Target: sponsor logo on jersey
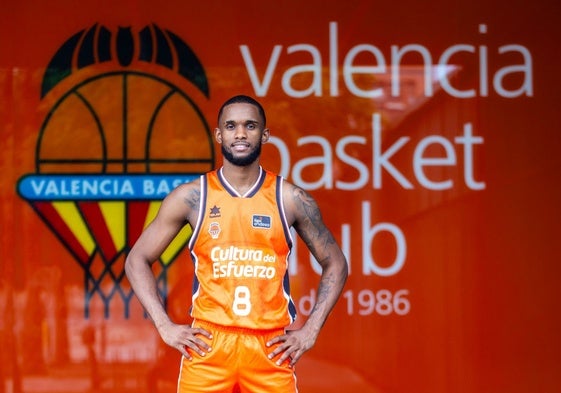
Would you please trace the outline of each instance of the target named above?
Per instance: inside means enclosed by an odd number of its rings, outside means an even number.
[[[271,218],[270,216],[262,215],[253,215],[252,220],[252,226],[255,228],[270,229],[271,227]]]
[[[272,250],[265,250],[257,248],[229,246],[231,247],[221,247],[217,246],[212,249],[210,255],[213,265],[213,276],[216,278],[254,278],[273,279],[277,274],[276,268],[274,264],[276,260],[276,256]]]

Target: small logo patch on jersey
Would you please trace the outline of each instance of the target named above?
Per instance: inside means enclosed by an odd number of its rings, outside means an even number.
[[[213,239],[217,239],[221,231],[220,226],[218,222],[211,222],[209,226],[209,230],[208,231],[211,236]]]
[[[215,205],[211,208],[210,207],[210,212],[209,217],[212,218],[216,218],[221,216],[220,209],[220,208]]]
[[[271,218],[270,216],[260,215],[253,215],[252,220],[252,226],[255,228],[271,229]]]

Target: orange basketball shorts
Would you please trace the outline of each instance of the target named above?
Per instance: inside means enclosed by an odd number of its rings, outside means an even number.
[[[216,325],[203,321],[196,321],[192,326],[203,328],[212,334],[214,339],[210,340],[203,336],[198,336],[212,347],[212,351],[202,357],[193,351],[189,351],[193,358],[191,362],[183,357],[181,363],[181,369],[178,382],[178,393],[229,393],[233,392],[246,393],[297,393],[297,389],[294,368],[290,366],[288,360],[279,366],[275,363],[278,358],[270,360],[267,356],[274,348],[266,346],[266,342],[276,336],[284,334],[284,329],[270,330],[263,331]]]

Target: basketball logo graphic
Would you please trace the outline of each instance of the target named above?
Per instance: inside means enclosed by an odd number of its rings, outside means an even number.
[[[215,222],[211,222],[208,231],[212,238],[213,239],[218,239],[218,237],[221,231],[219,223]]]
[[[215,153],[208,124],[193,99],[177,86],[187,82],[208,99],[208,83],[203,67],[188,45],[174,34],[155,25],[146,26],[134,34],[130,28],[120,28],[115,33],[103,26],[97,25],[74,35],[63,44],[53,57],[43,79],[41,95],[55,99],[39,131],[36,148],[35,173],[24,176],[18,181],[18,192],[32,207],[82,267],[85,277],[85,317],[89,317],[91,300],[102,301],[105,317],[109,317],[112,300],[117,299],[123,304],[125,317],[129,316],[129,306],[133,293],[124,275],[124,262],[128,252],[142,231],[154,217],[164,197],[179,184],[193,180],[214,166]],[[185,227],[156,263],[158,289],[165,302],[167,293],[167,271],[192,234],[190,228]]]

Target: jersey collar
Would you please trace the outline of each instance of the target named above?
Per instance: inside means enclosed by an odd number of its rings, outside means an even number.
[[[219,180],[227,192],[231,195],[235,197],[248,198],[253,196],[259,190],[265,179],[265,172],[261,166],[259,166],[259,175],[256,181],[249,189],[249,190],[242,195],[228,182],[223,174],[223,167],[220,168],[217,173]]]

